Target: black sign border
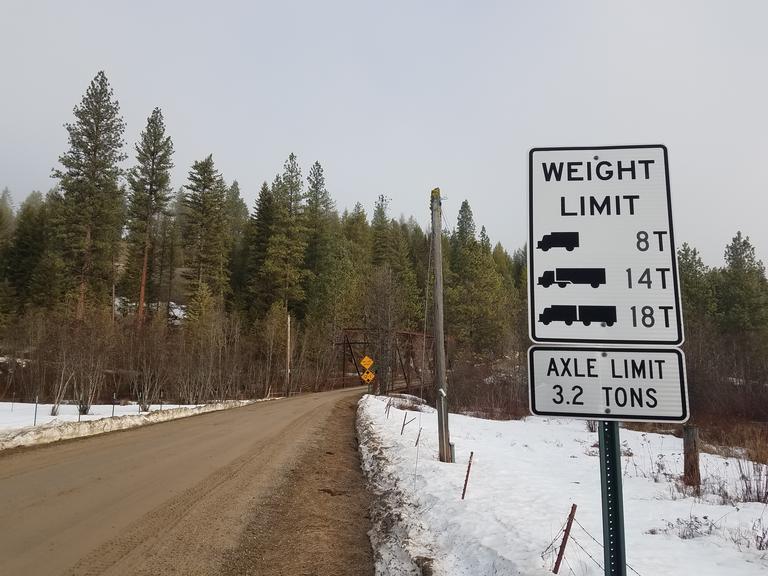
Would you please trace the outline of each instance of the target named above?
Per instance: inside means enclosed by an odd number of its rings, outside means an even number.
[[[610,421],[624,421],[680,423],[686,422],[690,416],[688,400],[684,353],[680,349],[671,347],[661,348],[637,348],[625,347],[619,348],[607,347],[545,346],[531,346],[528,351],[529,405],[530,413],[536,416],[545,416],[564,417],[578,419],[590,419]],[[662,353],[666,354],[673,353],[678,355],[679,363],[680,389],[683,414],[679,417],[628,416],[628,415],[617,416],[601,413],[575,414],[571,412],[543,412],[535,410],[535,379],[533,357],[535,351],[555,351],[560,352],[575,351],[584,351],[614,353],[618,352],[641,353]]]
[[[677,250],[674,235],[669,174],[668,152],[666,146],[662,144],[644,145],[587,146],[581,147],[540,147],[529,149],[529,209],[528,276],[529,336],[534,343],[556,343],[554,342],[617,345],[633,344],[642,345],[662,345],[679,346],[683,344],[684,338],[677,259]],[[534,293],[535,273],[533,264],[535,245],[533,231],[533,157],[535,152],[603,150],[636,149],[648,149],[650,148],[661,149],[664,157],[670,244],[672,252],[672,261],[676,319],[678,332],[676,340],[620,340],[593,338],[545,338],[536,336],[536,311]]]

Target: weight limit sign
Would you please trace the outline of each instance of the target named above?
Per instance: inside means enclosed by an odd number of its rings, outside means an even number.
[[[667,149],[660,145],[580,148],[535,148],[529,154],[529,289],[530,337],[535,342],[680,345],[683,340],[683,332],[668,173]]]

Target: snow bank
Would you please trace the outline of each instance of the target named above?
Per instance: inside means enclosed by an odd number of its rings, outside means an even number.
[[[255,402],[249,401],[231,401],[195,406],[182,406],[160,410],[158,405],[149,413],[125,414],[128,410],[135,412],[138,406],[115,406],[116,415],[111,418],[112,405],[92,406],[91,414],[84,416],[78,423],[76,413],[51,417],[50,413],[51,405],[38,405],[38,426],[19,426],[20,422],[33,422],[34,404],[15,404],[11,413],[11,403],[0,403],[0,450],[25,446],[42,444],[114,431],[191,416],[208,412],[243,406]],[[70,408],[76,410],[76,406],[62,405],[60,411],[64,411]]]
[[[511,575],[542,576],[551,573],[562,527],[573,502],[578,505],[572,540],[567,544],[562,575],[603,576],[602,526],[597,434],[588,432],[584,421],[540,418],[503,422],[451,415],[450,426],[458,464],[439,463],[437,456],[437,426],[435,413],[404,412],[384,399],[366,395],[359,403],[358,428],[363,465],[376,501],[371,538],[377,557],[377,575],[426,574],[453,576]],[[676,486],[682,470],[682,440],[669,435],[649,434],[622,429],[625,523],[628,562],[639,576],[754,576],[768,574],[768,551],[758,550],[761,534],[768,545],[768,511],[763,503],[728,503],[741,484],[739,461],[703,453],[701,470],[710,492],[699,498],[684,495]],[[465,501],[460,500],[470,451],[475,452]],[[405,413],[408,424],[400,435]]]
[[[366,409],[367,403],[373,402],[373,396],[365,396],[361,399],[357,420],[357,430],[363,470],[367,480],[369,489],[375,496],[371,513],[372,529],[369,533],[375,557],[376,575],[418,575],[422,574],[416,558],[422,559],[431,557],[431,551],[426,549],[422,550],[408,545],[410,535],[422,532],[410,501],[406,499],[400,479],[391,464],[391,460],[395,455],[390,452],[391,446],[386,446],[376,421],[372,416],[373,407]]]

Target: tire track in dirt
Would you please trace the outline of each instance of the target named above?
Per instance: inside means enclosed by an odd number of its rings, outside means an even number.
[[[296,467],[285,476],[283,483],[252,517],[237,548],[230,554],[221,571],[223,576],[284,576],[293,575],[316,576],[366,576],[374,574],[373,555],[368,534],[370,529],[369,500],[360,465],[355,426],[356,398],[339,401],[330,417]]]

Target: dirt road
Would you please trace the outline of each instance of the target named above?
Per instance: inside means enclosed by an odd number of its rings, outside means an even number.
[[[269,402],[96,437],[7,454],[0,453],[0,574],[17,575],[212,575],[373,575],[369,538],[368,503],[359,466],[354,431],[354,411],[360,391],[339,391]]]

